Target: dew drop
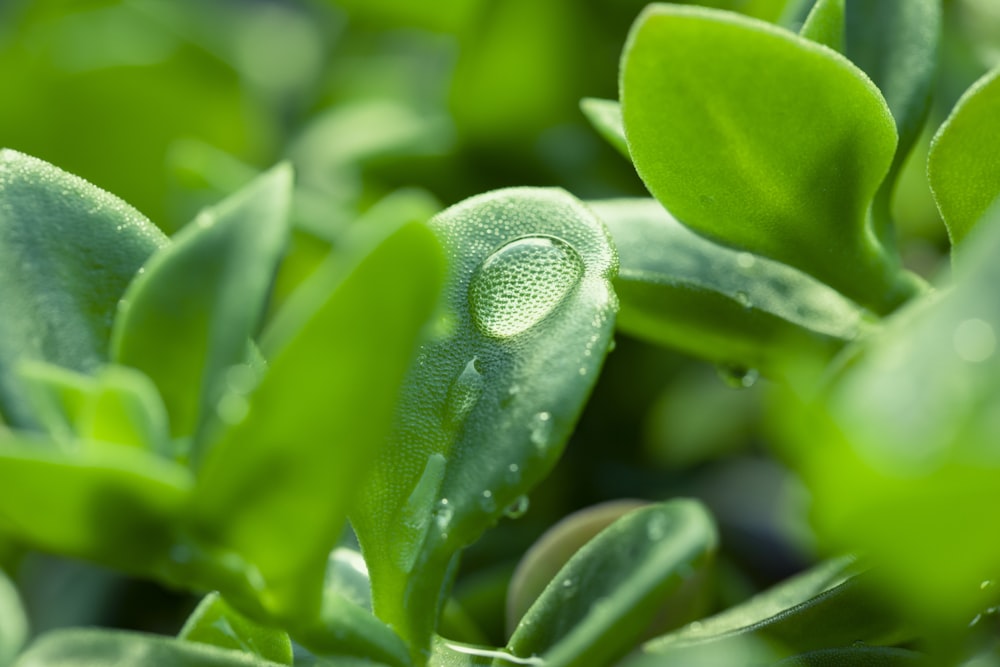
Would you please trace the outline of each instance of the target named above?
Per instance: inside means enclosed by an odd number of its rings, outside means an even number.
[[[553,427],[553,423],[550,412],[541,412],[534,415],[531,420],[529,427],[530,433],[530,439],[533,445],[539,450],[543,450],[549,443],[551,438]]]
[[[748,369],[743,367],[720,365],[717,369],[719,377],[730,387],[738,389],[743,389],[753,387],[759,378],[759,372],[755,369]]]
[[[448,499],[445,498],[440,500],[434,515],[435,524],[441,534],[442,538],[447,538],[447,532],[452,520],[454,514],[454,510],[450,505]]]
[[[512,241],[489,256],[479,267],[469,283],[469,298],[473,321],[484,334],[498,338],[508,338],[524,332],[540,322],[561,303],[583,275],[584,265],[576,251],[563,240],[546,236],[531,236]]]
[[[526,495],[521,495],[510,505],[504,511],[505,516],[511,519],[517,519],[524,515],[528,510],[530,502]]]
[[[236,393],[226,392],[219,401],[216,407],[216,412],[219,418],[227,424],[232,425],[238,424],[246,418],[249,412],[250,408],[248,401],[242,396]]]
[[[520,472],[520,468],[517,464],[513,463],[508,466],[505,476],[506,480],[509,484],[515,484],[519,482],[521,476]]]
[[[484,380],[478,366],[478,361],[475,356],[466,365],[449,389],[445,412],[445,419],[453,425],[460,423],[469,413],[478,401],[484,391]]]
[[[956,328],[953,335],[953,344],[955,351],[961,359],[968,362],[975,363],[983,362],[993,356],[996,346],[996,337],[993,327],[986,321],[976,318],[963,320]]]
[[[737,291],[734,296],[737,302],[746,309],[751,308],[752,304],[751,300],[749,296],[746,292],[742,291]]]
[[[480,506],[485,512],[490,513],[494,512],[496,508],[496,502],[491,491],[489,489],[482,492],[479,502]]]

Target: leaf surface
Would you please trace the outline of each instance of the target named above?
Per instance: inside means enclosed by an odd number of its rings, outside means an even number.
[[[6,667],[12,663],[14,658],[28,639],[28,624],[25,612],[16,588],[13,583],[0,568],[0,667]]]
[[[292,646],[288,636],[284,631],[258,624],[242,615],[227,604],[216,591],[205,596],[186,621],[178,635],[178,639],[251,654],[270,661],[284,665],[293,665]]]
[[[0,267],[0,300],[4,310],[0,323],[0,408],[7,422],[19,427],[38,427],[38,421],[23,400],[25,389],[14,368],[18,363],[29,360],[41,360],[81,372],[89,372],[107,358],[107,348],[116,307],[129,282],[149,256],[167,243],[162,233],[137,211],[119,199],[80,179],[37,159],[9,150],[0,151]]]
[[[418,335],[430,317],[439,292],[444,269],[437,240],[424,225],[410,224],[399,230],[360,263],[346,278],[339,275],[321,291],[310,288],[320,298],[310,304],[299,302],[298,327],[288,326],[286,336],[270,350],[270,367],[249,396],[234,389],[219,399],[232,405],[228,427],[206,453],[195,491],[192,528],[205,543],[233,550],[258,569],[263,580],[262,603],[271,614],[296,622],[313,623],[319,610],[327,558],[340,536],[347,508],[369,465],[387,437],[396,396],[413,354]],[[315,278],[323,282],[331,278],[323,272]]]
[[[799,33],[801,36],[840,52],[844,52],[845,32],[845,0],[816,0],[805,21]]]
[[[508,642],[507,648],[514,654],[523,658],[541,654],[546,665],[558,666],[610,665],[631,650],[669,597],[708,563],[718,541],[713,520],[698,502],[686,500],[676,500],[634,510],[616,521],[584,546],[569,560],[525,614]]]
[[[886,103],[870,80],[844,57],[809,40],[772,25],[726,12],[693,7],[656,4],[647,7],[634,24],[624,51],[621,79],[622,110],[629,150],[637,170],[654,196],[678,219],[696,231],[732,247],[763,255],[803,270],[860,303],[880,312],[892,309],[911,294],[912,288],[867,229],[867,209],[891,162],[896,144],[895,126]]]
[[[437,215],[430,224],[441,240],[451,263],[436,334],[425,341],[405,383],[388,449],[384,450],[351,515],[371,574],[375,612],[421,653],[427,650],[435,625],[438,602],[453,554],[472,542],[547,473],[555,463],[589,393],[610,342],[616,302],[609,283],[617,262],[602,225],[576,200],[561,190],[519,188],[494,192],[469,199]]]
[[[271,280],[288,235],[288,210],[292,177],[290,168],[284,165],[271,170],[217,206],[203,212],[177,235],[168,247],[156,254],[128,289],[113,332],[113,360],[141,370],[156,382],[170,415],[172,435],[179,437],[194,435],[201,421],[216,414],[217,403],[227,384],[226,370],[246,361],[248,340],[258,326]]]
[[[581,110],[599,134],[624,156],[629,159],[629,152],[622,117],[620,104],[616,101],[594,98],[585,98],[580,101]]]

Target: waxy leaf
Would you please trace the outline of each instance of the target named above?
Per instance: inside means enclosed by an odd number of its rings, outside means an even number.
[[[89,372],[107,358],[107,346],[117,305],[129,282],[148,257],[167,242],[162,233],[138,212],[120,200],[77,177],[68,174],[40,160],[9,150],[0,151],[0,276],[0,301],[3,305],[3,315],[0,319],[0,407],[6,422],[19,427],[39,426],[23,399],[25,389],[14,368],[17,364],[31,359],[42,360],[81,372]]]
[[[717,537],[713,521],[705,509],[695,501],[675,500],[635,510],[622,517],[591,540],[570,559],[526,613],[508,642],[507,649],[521,658],[540,655],[549,666],[597,666],[611,664],[629,652],[649,627],[666,600],[708,563],[716,547]]]
[[[284,665],[293,665],[292,647],[288,636],[284,631],[258,624],[240,614],[226,603],[218,593],[213,592],[203,598],[197,607],[188,618],[178,635],[178,639],[248,653]]]
[[[288,211],[292,177],[290,167],[282,165],[263,175],[235,195],[203,213],[176,235],[169,246],[155,255],[127,291],[113,332],[113,357],[116,362],[143,370],[157,385],[170,415],[172,434],[177,437],[192,436],[206,418],[213,416],[226,384],[226,370],[247,360],[247,344],[259,323],[270,284],[288,234]]]
[[[796,269],[758,255],[721,246],[690,231],[652,199],[624,199],[592,202],[588,204],[607,226],[618,250],[621,264],[615,287],[622,304],[618,323],[623,331],[659,343],[675,347],[727,366],[760,370],[769,375],[780,374],[789,362],[805,354],[829,357],[843,345],[871,329],[873,318],[869,313],[827,286]]]
[[[83,448],[70,452],[23,438],[7,435],[0,439],[0,533],[33,548],[96,562],[137,574],[151,575],[170,565],[170,551],[174,543],[172,526],[186,506],[193,482],[188,469],[132,448]]]
[[[319,612],[327,558],[341,534],[348,504],[378,450],[386,441],[396,396],[413,354],[419,333],[431,316],[444,272],[438,242],[425,225],[410,224],[399,230],[367,257],[344,279],[326,283],[326,290],[311,290],[322,297],[308,305],[299,301],[299,327],[288,326],[280,347],[268,350],[270,367],[250,396],[234,387],[219,400],[230,405],[228,428],[206,453],[195,491],[192,529],[205,543],[234,551],[258,570],[263,581],[262,604],[269,613],[295,624],[313,622]],[[322,272],[314,278],[323,282],[331,277]]]
[[[28,625],[26,616],[17,591],[14,585],[0,569],[0,667],[8,667],[28,638]]]
[[[937,205],[946,224],[953,246],[961,243],[992,203],[1000,197],[1000,67],[977,81],[962,97],[933,139],[928,159],[928,175]]]
[[[935,298],[922,300],[886,321],[884,329],[862,342],[816,402],[786,407],[780,416],[789,426],[786,455],[801,474],[813,497],[813,518],[820,535],[833,547],[863,550],[872,563],[881,566],[879,579],[905,612],[925,624],[924,631],[951,632],[967,625],[973,616],[991,603],[990,589],[980,590],[980,583],[1000,576],[1000,541],[985,527],[993,520],[993,509],[1000,500],[1000,461],[996,453],[1000,423],[995,417],[1000,409],[1000,356],[997,352],[1000,312],[996,291],[1000,278],[1000,208],[994,208],[966,241],[964,261],[956,266],[953,285]]]
[[[732,653],[747,640],[764,640],[768,644],[792,653],[853,644],[857,641],[881,642],[897,637],[899,622],[880,605],[876,605],[864,585],[864,577],[849,557],[823,563],[714,616],[690,624],[674,632],[648,642],[642,650],[683,664],[688,660],[695,661],[700,655]]]
[[[603,227],[582,204],[561,190],[523,188],[504,190],[475,197],[442,212],[429,223],[441,239],[452,266],[443,297],[438,330],[425,341],[406,381],[390,438],[351,515],[372,578],[374,610],[421,654],[429,648],[439,600],[452,557],[503,515],[507,507],[525,502],[524,494],[553,467],[588,395],[610,343],[616,300],[609,284],[617,262]]]
[[[879,312],[890,311],[914,292],[910,281],[884,253],[867,228],[867,209],[891,162],[896,144],[895,126],[885,102],[872,82],[844,57],[809,40],[772,25],[725,12],[694,7],[653,4],[642,13],[634,25],[624,51],[621,79],[622,110],[630,153],[637,170],[654,196],[678,219],[696,231],[729,246],[766,256],[803,270],[860,303]]]
[[[890,207],[897,176],[920,133],[927,115],[935,73],[937,68],[942,16],[941,0],[846,0],[846,56],[869,76],[882,93],[894,118],[899,138],[896,153],[889,171],[873,202],[872,217],[873,230],[886,249],[894,251],[896,241],[891,219]]]
[[[816,0],[799,33],[801,36],[840,52],[844,52],[845,30],[845,0]]]
[[[110,667],[218,667],[280,667],[281,663],[270,662],[249,653],[223,649],[212,646],[147,634],[93,630],[74,630],[52,631],[34,642],[16,661],[11,667]]]
[[[628,159],[629,152],[624,129],[620,105],[617,101],[593,98],[583,98],[580,103],[582,111],[600,135]]]
[[[132,368],[114,365],[104,365],[93,375],[85,375],[43,362],[28,362],[18,369],[30,389],[29,398],[34,405],[34,411],[53,438],[68,444],[78,440],[136,447],[168,456],[173,455],[166,412],[155,386],[148,377]]]

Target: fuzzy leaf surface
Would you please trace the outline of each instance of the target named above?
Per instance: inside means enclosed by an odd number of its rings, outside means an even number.
[[[816,0],[805,21],[799,33],[801,36],[840,52],[844,52],[845,32],[845,0]]]

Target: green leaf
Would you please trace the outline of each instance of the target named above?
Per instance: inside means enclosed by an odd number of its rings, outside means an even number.
[[[845,34],[845,0],[816,0],[799,33],[801,36],[840,52],[844,52]]]
[[[747,639],[764,641],[769,645],[794,653],[835,646],[848,645],[856,641],[880,642],[897,638],[900,623],[880,605],[875,604],[865,585],[865,579],[849,557],[828,561],[771,588],[745,602],[649,642],[643,647],[643,651],[684,663],[704,654],[723,654],[733,651]]]
[[[404,386],[391,437],[351,514],[371,575],[375,611],[420,653],[427,649],[435,626],[438,603],[453,554],[479,537],[553,467],[580,412],[610,344],[616,301],[609,283],[617,264],[603,226],[576,200],[561,190],[525,189],[502,190],[469,199],[436,216],[430,224],[442,240],[451,265],[437,333],[425,342]]]
[[[282,630],[261,625],[243,616],[227,604],[225,600],[217,593],[213,592],[203,598],[197,607],[188,618],[178,635],[178,639],[248,653],[273,662],[285,665],[293,665],[292,647],[288,635]]]
[[[0,572],[0,667],[6,667],[12,663],[14,658],[26,642],[28,637],[28,624],[25,612],[16,588],[1,569]]]
[[[406,644],[383,622],[336,591],[327,588],[318,622],[295,633],[295,639],[317,656],[324,659],[355,658],[370,660],[393,667],[408,667],[412,665]]]
[[[251,654],[158,636],[136,633],[75,629],[51,632],[38,639],[17,660],[11,667],[107,667],[111,665],[118,667],[251,667],[277,667],[281,664],[261,659]]]
[[[0,298],[5,314],[0,320],[0,408],[7,422],[20,427],[38,427],[38,421],[24,402],[25,387],[15,372],[15,365],[26,360],[41,360],[81,372],[88,372],[104,361],[116,306],[130,280],[146,259],[167,241],[147,219],[120,200],[81,179],[64,172],[44,162],[10,150],[0,151],[0,267]]]
[[[707,511],[696,501],[675,500],[629,512],[580,549],[549,584],[522,619],[506,646],[513,654],[524,657],[542,654],[546,665],[558,666],[608,665],[627,654],[640,639],[668,598],[709,563],[717,542],[715,526]]]
[[[891,219],[890,206],[897,177],[925,122],[938,63],[942,18],[941,0],[846,0],[846,56],[869,76],[884,96],[895,121],[899,139],[893,163],[876,196],[872,212],[873,229],[881,242],[889,249],[894,248],[896,241]]]
[[[928,664],[924,656],[912,651],[894,648],[863,646],[853,646],[849,647],[828,649],[816,651],[786,659],[778,663],[773,667],[891,667],[911,665],[916,666]]]
[[[585,98],[579,103],[584,114],[601,136],[624,156],[629,159],[629,151],[625,134],[620,105],[617,101],[593,98]]]
[[[1000,356],[997,352],[1000,311],[995,289],[1000,282],[1000,208],[994,208],[966,242],[966,261],[957,266],[952,287],[935,298],[922,300],[888,320],[884,329],[861,343],[820,397],[811,403],[788,404],[776,417],[786,423],[785,454],[807,483],[813,498],[813,519],[819,533],[831,547],[861,550],[881,568],[879,579],[906,614],[924,624],[925,632],[956,632],[992,601],[990,589],[980,590],[980,583],[1000,576],[1000,544],[992,533],[982,529],[992,521],[992,509],[1000,500],[1000,464],[996,456],[1000,402]]]
[[[171,245],[155,255],[126,292],[113,333],[112,356],[116,362],[143,370],[157,385],[170,415],[172,435],[179,437],[190,436],[214,414],[228,381],[227,370],[246,361],[248,340],[258,326],[270,284],[288,235],[287,213],[292,181],[291,169],[284,164],[263,175],[235,195],[201,214],[175,237]]]
[[[835,52],[775,26],[725,12],[693,7],[653,4],[642,13],[634,25],[625,48],[621,78],[622,111],[632,160],[649,189],[675,217],[700,233],[735,248],[766,256],[803,270],[877,313],[889,311],[914,293],[914,286],[877,244],[867,228],[867,209],[891,162],[897,140],[893,119],[877,88],[859,69]]]
[[[444,271],[438,243],[426,226],[411,223],[404,227],[366,257],[344,281],[326,283],[326,289],[313,291],[323,298],[308,305],[300,302],[299,323],[270,355],[270,367],[253,393],[246,397],[235,388],[220,398],[232,423],[206,453],[195,491],[192,528],[204,542],[233,550],[258,569],[263,581],[262,603],[267,611],[294,624],[312,622],[319,611],[326,562],[341,533],[348,504],[380,446],[386,441],[396,396],[413,353],[418,334],[431,315]],[[315,280],[326,281],[330,277],[320,273]]]
[[[29,362],[18,368],[29,389],[29,399],[33,403],[35,412],[52,437],[71,446],[79,439],[90,442],[136,447],[168,456],[172,455],[166,411],[152,381],[140,372],[128,367],[112,365],[102,366],[92,377],[42,362]]]
[[[185,509],[193,483],[190,473],[182,466],[130,448],[83,448],[70,452],[11,435],[0,440],[0,532],[35,549],[88,560],[142,575],[156,574],[169,565],[174,538],[173,524]]]
[[[960,99],[933,139],[928,159],[928,177],[937,205],[946,224],[952,244],[956,246],[961,243],[989,207],[1000,195],[1000,68],[996,68],[976,82]]]
[[[353,548],[341,545],[331,551],[328,561],[324,582],[324,595],[339,595],[363,609],[368,611],[372,610],[370,581],[364,559],[360,552]]]
[[[794,268],[752,253],[730,249],[698,236],[676,220],[653,199],[620,199],[587,203],[610,230],[622,263],[614,286],[621,301],[619,328],[633,335],[681,349],[726,366],[760,370],[769,375],[780,375],[790,362],[807,354],[826,359],[846,343],[872,329],[872,315],[835,291]]]

